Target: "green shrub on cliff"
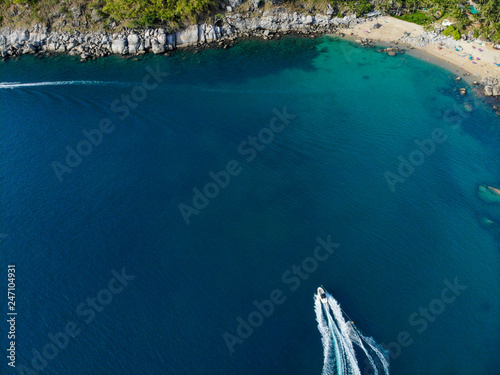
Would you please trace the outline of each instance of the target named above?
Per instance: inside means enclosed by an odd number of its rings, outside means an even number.
[[[147,26],[157,23],[179,23],[184,21],[191,22],[195,22],[200,16],[205,15],[214,8],[218,4],[218,0],[106,0],[103,9],[105,13],[118,20],[134,20],[138,25]]]
[[[443,32],[443,35],[446,36],[451,36],[456,30],[454,26],[452,25],[448,26]]]
[[[406,21],[414,23],[420,25],[427,25],[431,23],[432,21],[431,17],[430,17],[426,14],[421,12],[417,12],[412,14],[407,14],[400,16],[394,16],[397,18]]]
[[[449,25],[443,32],[443,35],[446,36],[452,36],[455,40],[459,40],[461,37],[460,31],[456,29],[453,25]]]
[[[349,9],[358,16],[360,16],[371,11],[373,7],[368,1],[364,0],[357,0],[359,1],[355,1],[349,2]]]

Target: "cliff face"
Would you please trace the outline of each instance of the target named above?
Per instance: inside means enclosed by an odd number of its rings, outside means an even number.
[[[243,14],[228,12],[224,18],[214,24],[196,24],[176,32],[168,33],[162,28],[134,30],[130,29],[125,29],[119,32],[99,31],[79,31],[77,27],[71,31],[49,31],[48,27],[37,24],[29,29],[17,28],[13,29],[7,28],[0,30],[0,55],[3,59],[24,54],[55,53],[64,53],[74,56],[79,56],[83,59],[106,56],[112,54],[128,55],[133,54],[143,54],[149,52],[160,54],[179,48],[190,46],[201,46],[211,43],[217,43],[224,48],[237,38],[243,36],[260,36],[266,39],[271,34],[293,32],[303,33],[330,32],[340,28],[346,28],[364,21],[354,15],[341,18],[333,17],[327,13],[313,15],[287,11],[281,7],[264,12]]]

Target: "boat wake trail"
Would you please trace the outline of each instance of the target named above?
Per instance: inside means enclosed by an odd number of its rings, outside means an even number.
[[[47,82],[33,82],[29,83],[13,82],[0,82],[0,89],[12,89],[26,87],[48,86],[71,85],[100,85],[119,84],[118,82],[102,81],[51,81]]]
[[[374,338],[363,336],[351,320],[346,322],[339,304],[329,293],[325,292],[326,296],[326,300],[321,301],[319,295],[315,295],[315,307],[316,319],[318,323],[318,328],[321,334],[324,351],[323,375],[359,375],[367,373],[366,371],[361,371],[356,355],[356,349],[358,350],[358,354],[363,355],[367,358],[371,367],[370,374],[377,375],[389,375],[389,371],[388,352],[375,342]]]

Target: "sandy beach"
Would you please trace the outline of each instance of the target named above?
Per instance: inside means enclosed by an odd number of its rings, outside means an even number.
[[[487,45],[484,43],[460,40],[455,43],[455,48],[439,48],[439,45],[431,43],[424,47],[412,46],[416,48],[407,52],[422,59],[444,66],[450,70],[464,71],[470,73],[470,80],[478,80],[489,76],[500,77],[500,67],[494,64],[500,62],[500,50],[495,50],[491,44]],[[350,39],[358,39],[367,38],[377,42],[393,44],[395,42],[400,42],[397,44],[404,44],[397,39],[402,37],[404,32],[411,33],[411,36],[417,36],[424,32],[424,28],[422,26],[401,20],[388,16],[384,16],[371,21],[356,25],[354,28],[341,30]],[[372,27],[376,22],[383,26],[377,29]]]

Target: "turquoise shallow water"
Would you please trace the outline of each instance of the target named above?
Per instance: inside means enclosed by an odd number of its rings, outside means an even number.
[[[461,97],[452,73],[405,55],[391,57],[335,39],[243,42],[228,51],[181,52],[171,57],[147,56],[138,61],[110,58],[82,64],[69,57],[45,59],[28,58],[0,63],[1,156],[0,162],[1,204],[2,264],[18,264],[18,364],[30,365],[34,350],[43,351],[50,333],[60,332],[68,321],[75,321],[82,330],[40,373],[57,374],[144,374],[173,373],[320,374],[324,359],[311,296],[322,283],[365,334],[387,345],[405,331],[414,341],[390,362],[392,374],[496,374],[499,364],[499,240],[479,223],[483,214],[500,221],[500,208],[477,199],[477,184],[500,184],[498,165],[498,119],[479,101],[469,115],[458,118],[455,110],[474,97]],[[194,187],[200,189],[211,180],[208,172],[221,170],[234,159],[243,170],[186,225],[178,204],[192,204]],[[279,289],[286,300],[230,354],[223,338],[224,332],[236,334],[238,316],[246,318],[255,308],[252,301],[268,299],[274,289]],[[102,118],[109,118],[115,127],[60,183],[51,164],[65,161],[67,146],[74,148],[85,138],[81,131],[97,128]],[[77,311],[79,305],[97,294],[123,266],[136,277],[88,325]],[[448,136],[405,180],[390,190],[383,173],[397,173],[400,155],[406,159],[417,148],[415,141],[428,139],[438,127]],[[303,280],[295,291],[281,276],[313,254],[317,237],[329,237],[341,246]],[[467,287],[420,334],[408,318],[440,296],[446,281],[456,279]],[[123,121],[109,106],[143,82],[149,68],[169,73]],[[295,117],[249,162],[238,146],[260,132],[284,108]],[[1,372],[9,371],[4,360]]]

